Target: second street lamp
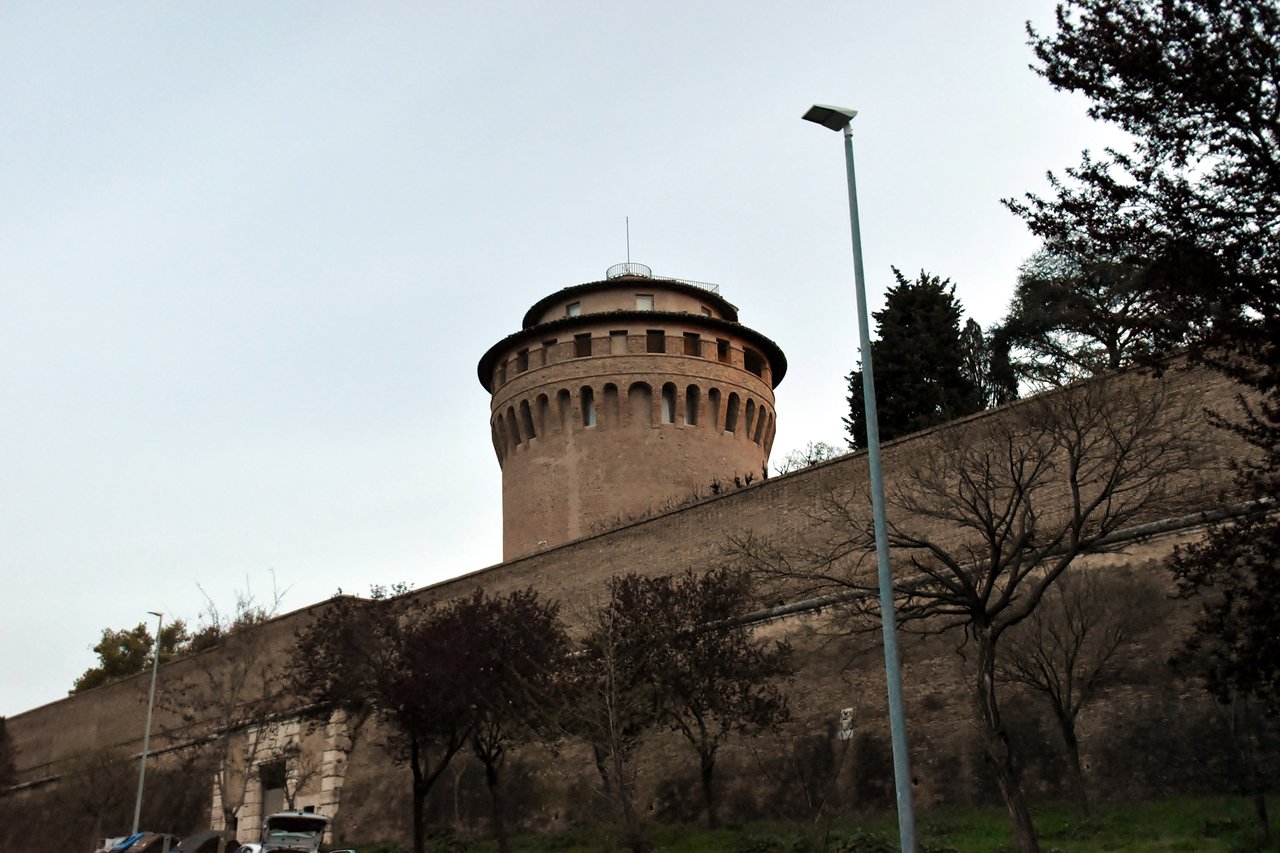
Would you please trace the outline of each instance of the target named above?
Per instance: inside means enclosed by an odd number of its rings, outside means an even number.
[[[802,117],[834,131],[843,131],[844,140],[861,357],[868,464],[870,475],[880,603],[901,851],[914,853],[917,849],[909,757],[896,626],[896,617],[887,536],[875,390],[864,276],[852,141],[851,122],[858,112],[848,108],[815,104]]]
[[[136,835],[139,829],[140,817],[143,795],[146,766],[149,750],[149,739],[151,727],[159,659],[163,618],[163,613],[151,611],[149,613],[157,617],[157,630],[153,650],[153,663],[142,751],[140,763],[138,783],[131,835]]]

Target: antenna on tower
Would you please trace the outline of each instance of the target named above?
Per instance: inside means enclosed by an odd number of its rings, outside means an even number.
[[[631,259],[630,256],[629,225],[629,216],[625,217],[626,227],[626,238],[627,260],[628,265]]]

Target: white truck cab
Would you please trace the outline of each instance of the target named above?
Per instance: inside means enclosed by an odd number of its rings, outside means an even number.
[[[285,811],[272,814],[265,818],[259,842],[242,846],[241,851],[252,853],[319,853],[330,819],[310,809],[298,811]],[[354,853],[354,851],[333,851],[333,853]]]

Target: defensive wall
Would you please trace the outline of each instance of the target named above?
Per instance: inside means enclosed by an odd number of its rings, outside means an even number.
[[[449,600],[481,586],[493,594],[531,587],[563,603],[565,618],[574,623],[603,594],[604,581],[620,571],[653,574],[707,569],[736,562],[726,546],[730,537],[748,532],[768,536],[778,547],[802,551],[829,535],[830,522],[820,510],[834,498],[858,500],[868,479],[865,454],[851,455],[707,497],[707,489],[691,489],[685,505],[409,593],[409,601]],[[850,762],[845,802],[871,800],[885,793],[887,762],[882,664],[873,636],[835,638],[828,608],[800,606],[760,622],[759,631],[794,642],[802,668],[791,688],[794,722],[787,732],[766,742],[735,744],[722,760],[729,800],[744,810],[795,789],[786,776],[821,752],[822,762]],[[904,641],[904,671],[917,789],[924,802],[949,802],[980,794],[982,772],[978,749],[967,735],[974,727],[958,634]],[[1245,451],[1235,436],[1208,426],[1206,408],[1230,413],[1238,389],[1204,370],[1174,370],[1165,375],[1179,432],[1203,438],[1172,491],[1177,503],[1159,507],[1138,522],[1182,519],[1133,537],[1124,552],[1085,559],[1097,568],[1124,563],[1157,571],[1175,544],[1197,535],[1198,513],[1232,503],[1229,460]],[[85,752],[112,748],[136,755],[140,748],[147,677],[138,675],[10,717],[6,724],[17,750],[18,787],[29,794],[51,785]],[[343,741],[339,719],[306,747],[323,753],[322,770],[307,781],[297,804],[316,804],[339,813],[339,827],[349,839],[401,836],[407,770],[392,767],[374,736],[361,736],[354,747]],[[1184,738],[1206,719],[1205,700],[1188,687],[1148,676],[1117,687],[1082,723],[1087,758],[1110,773],[1117,790],[1138,784],[1117,767],[1133,760],[1133,754],[1089,753],[1089,731],[1117,726],[1148,738]],[[210,672],[232,673],[236,665],[225,648],[216,648],[160,667],[154,749],[163,753],[208,740],[211,706],[196,699],[165,703],[164,697],[197,697]],[[535,753],[519,766],[535,783],[526,815],[551,826],[581,816],[587,762]],[[1022,402],[884,445],[885,480],[892,490],[952,431],[1010,416]],[[276,674],[286,669],[295,634],[325,602],[273,619],[252,631],[254,654]],[[673,770],[643,794],[649,813],[677,817],[683,775]],[[680,768],[689,765],[678,740],[659,740],[643,759],[656,767]],[[1170,629],[1151,641],[1147,659],[1162,666],[1179,632]],[[1058,772],[1046,756],[1043,767],[1029,767],[1031,788],[1051,789]],[[290,696],[279,696],[271,719],[288,721],[300,710]],[[844,709],[850,709],[856,725],[848,740],[837,740],[833,727]],[[1040,719],[1029,699],[1014,700],[1010,718]],[[262,720],[228,718],[241,735]],[[1210,760],[1202,751],[1184,759],[1201,771]],[[1042,757],[1052,753],[1052,732],[1035,729],[1045,746]],[[1129,378],[1138,385],[1155,381],[1135,373]],[[1169,619],[1186,619],[1172,604]],[[781,598],[760,606],[796,604]]]

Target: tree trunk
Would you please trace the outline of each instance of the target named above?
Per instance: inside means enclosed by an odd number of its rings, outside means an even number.
[[[1271,841],[1271,833],[1265,795],[1262,789],[1257,789],[1253,796],[1256,817],[1258,821],[1261,839],[1263,845],[1269,845]]]
[[[713,782],[715,759],[715,752],[709,752],[704,748],[700,753],[700,763],[701,777],[708,827],[714,830],[720,826]]]
[[[420,747],[416,737],[410,737],[410,765],[413,779],[411,808],[412,814],[412,837],[414,853],[425,853],[425,801],[428,790],[420,760]]]
[[[485,767],[485,776],[490,798],[492,811],[494,832],[500,853],[510,853],[510,845],[499,784],[498,769],[496,761],[490,756],[481,756]]]
[[[611,750],[610,762],[613,778],[613,786],[621,816],[625,835],[624,845],[634,853],[651,853],[652,849],[640,820],[634,809],[631,787],[628,782],[624,757],[620,749],[615,748]]]
[[[1035,828],[1020,784],[1018,764],[1001,718],[996,690],[995,669],[995,644],[987,629],[977,631],[978,657],[975,699],[984,730],[986,756],[995,772],[999,788],[1011,819],[1015,845],[1020,853],[1039,853],[1040,849]]]
[[[598,774],[601,779],[604,795],[607,800],[612,801],[613,797],[609,771],[606,762],[606,750],[599,744],[593,742],[592,746],[595,763]]]
[[[1055,707],[1055,712],[1063,739],[1068,758],[1074,795],[1084,815],[1088,816],[1090,812],[1090,805],[1079,753],[1079,747],[1073,718],[1068,710]]]

